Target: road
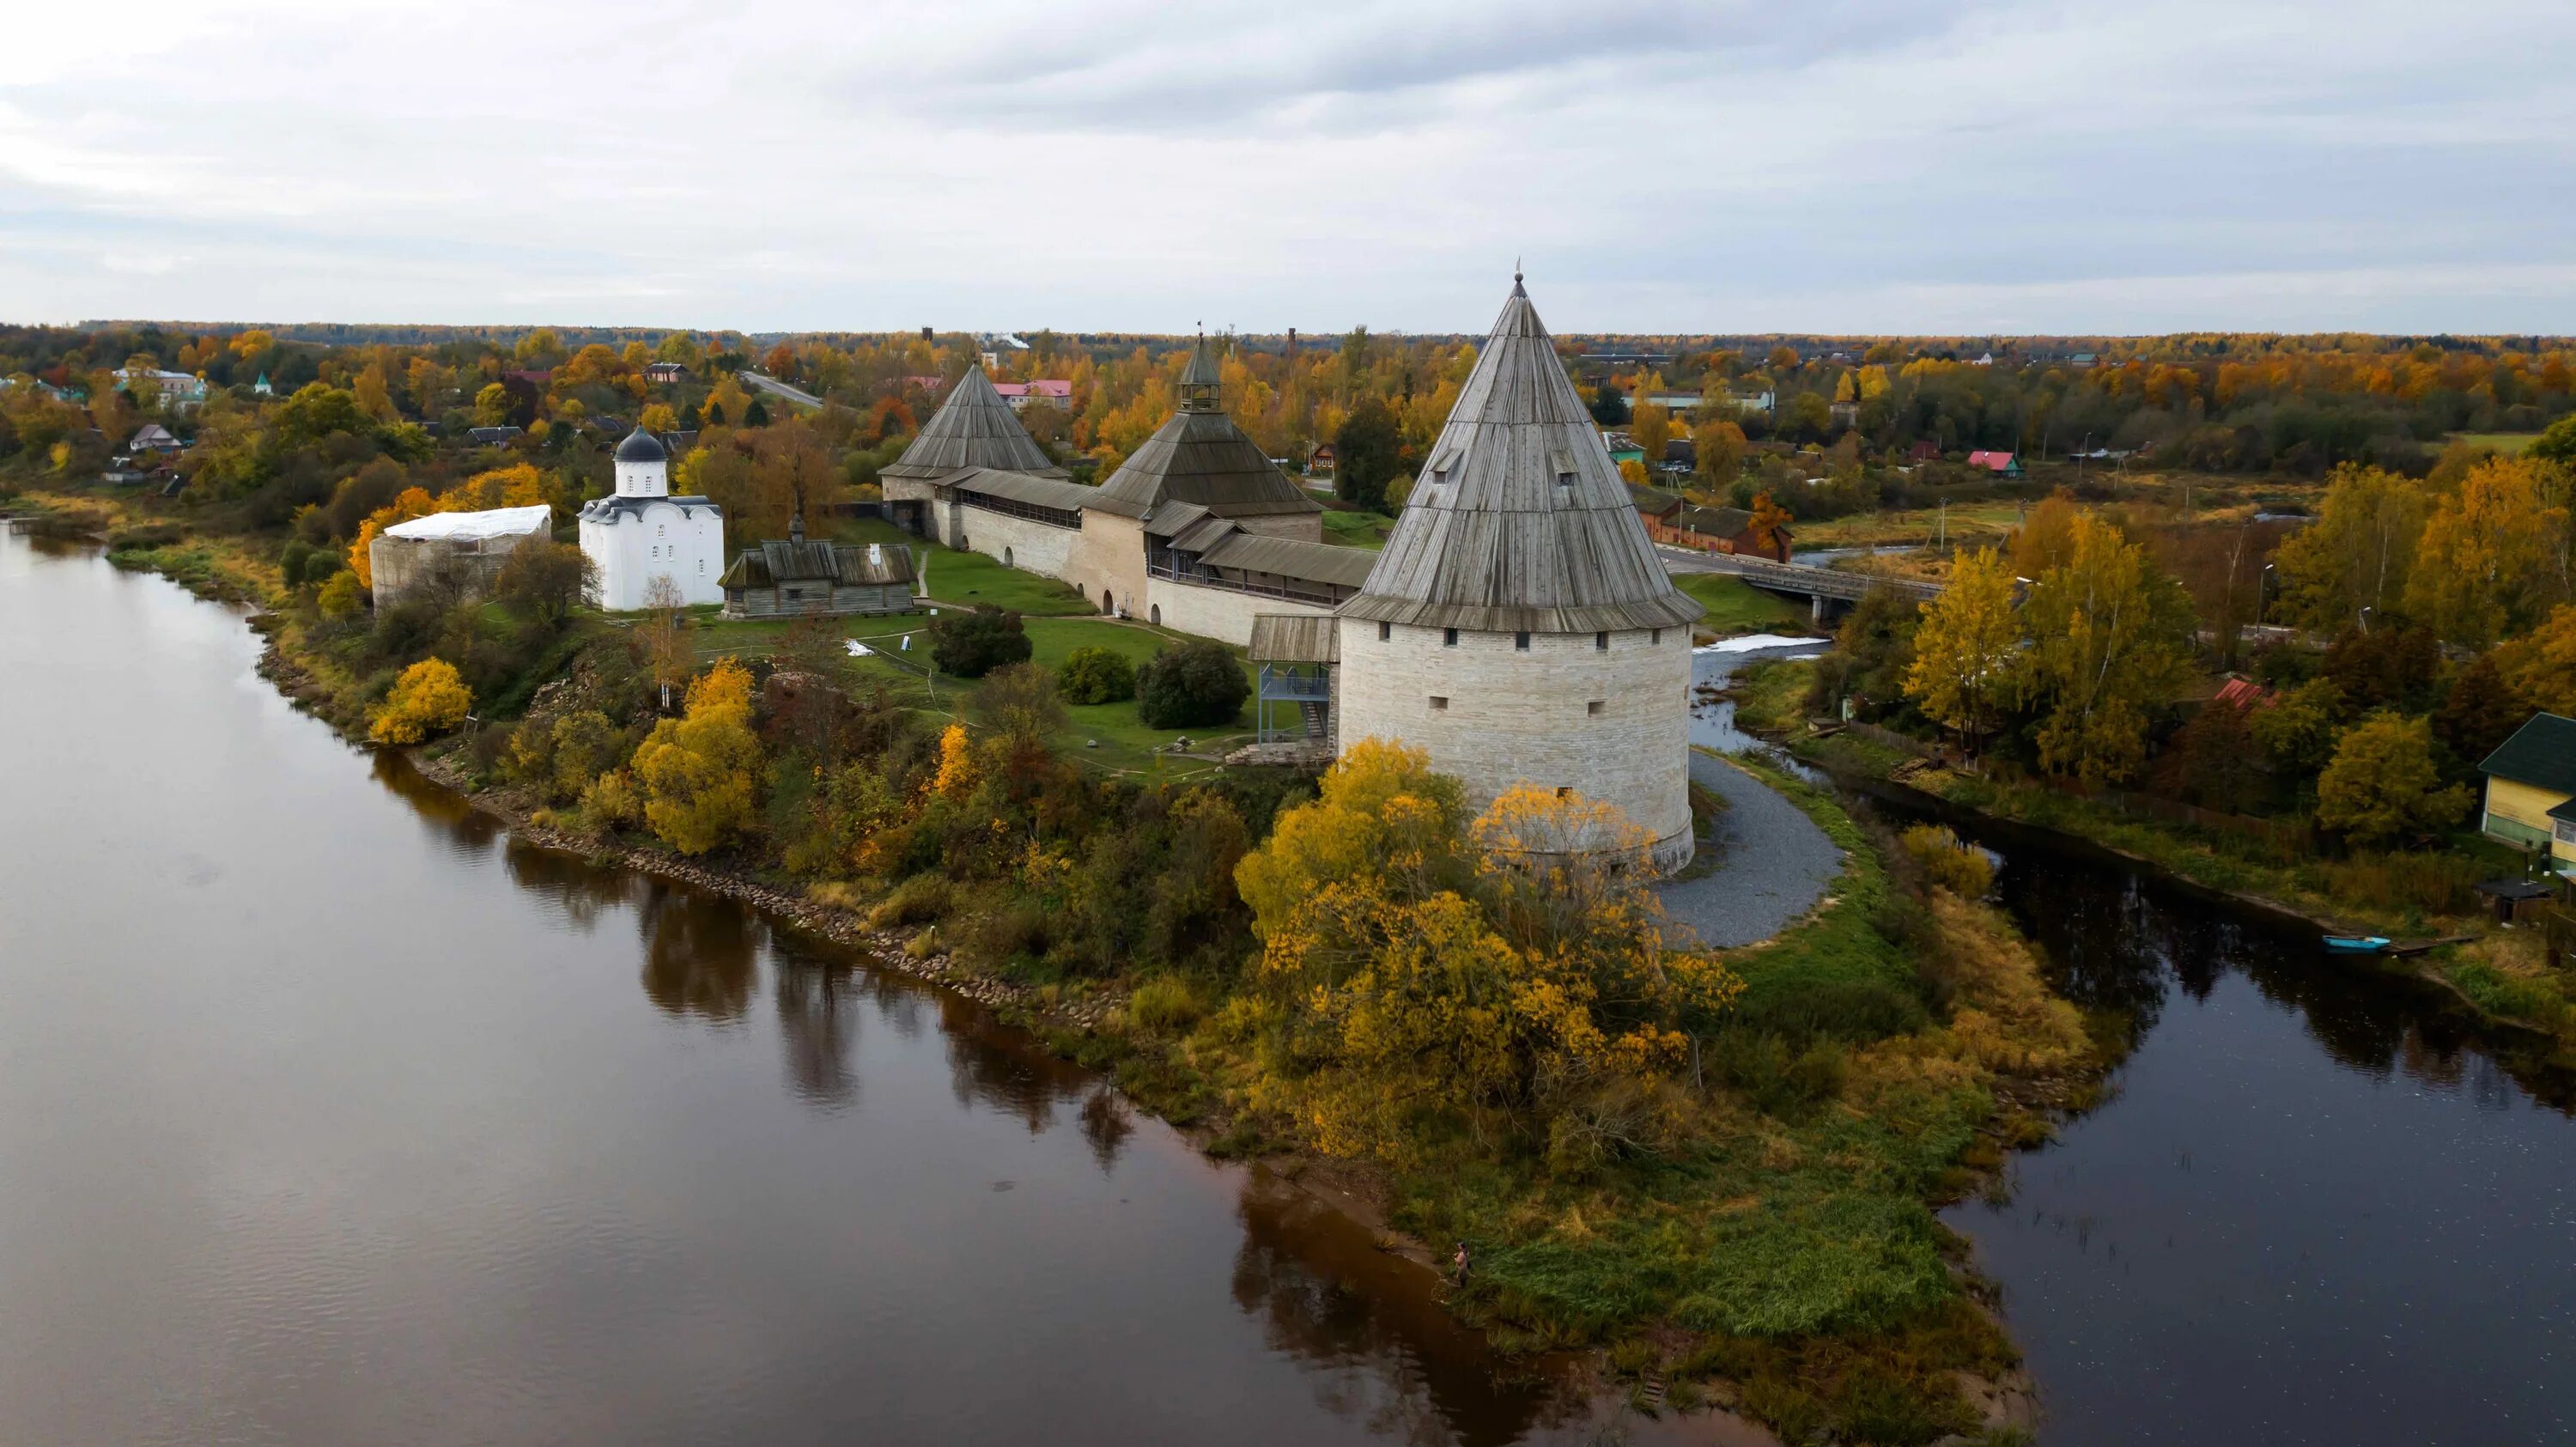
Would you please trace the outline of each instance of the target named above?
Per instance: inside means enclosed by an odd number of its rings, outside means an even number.
[[[825,404],[821,398],[785,383],[752,371],[744,370],[736,374],[745,385],[806,407],[819,408]]]

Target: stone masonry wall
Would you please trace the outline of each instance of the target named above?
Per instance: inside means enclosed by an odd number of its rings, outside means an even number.
[[[1079,531],[967,505],[956,509],[956,519],[965,534],[965,548],[1005,562],[1016,568],[1054,578],[1067,578],[1072,550]]]
[[[1142,608],[1129,604],[1130,614],[1182,632],[1218,640],[1239,647],[1249,644],[1253,619],[1259,613],[1327,616],[1332,609],[1290,600],[1176,582],[1160,578],[1148,578]],[[1155,608],[1161,609],[1159,620],[1154,617]]]
[[[1513,634],[1461,631],[1456,646],[1444,646],[1442,629],[1394,626],[1383,641],[1376,622],[1346,618],[1340,622],[1336,733],[1343,749],[1371,735],[1426,749],[1436,770],[1462,778],[1472,808],[1481,809],[1514,783],[1563,788],[1615,805],[1656,837],[1656,864],[1669,872],[1687,861],[1693,848],[1688,788],[1688,691],[1691,637],[1688,628],[1612,632],[1607,652],[1596,648],[1595,635],[1533,634],[1529,652],[1516,650]]]

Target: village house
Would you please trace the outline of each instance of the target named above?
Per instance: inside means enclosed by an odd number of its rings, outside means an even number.
[[[674,361],[655,361],[647,364],[642,370],[643,377],[650,385],[672,385],[686,381],[689,374],[686,366]]]
[[[208,389],[202,379],[188,373],[157,369],[123,368],[116,373],[127,390],[138,395],[146,386],[155,392],[160,403],[177,411],[191,411],[203,404]]]
[[[2485,777],[2481,830],[2489,837],[2519,848],[2546,852],[2556,873],[2576,878],[2576,719],[2538,712],[2478,766]]]
[[[1034,379],[1026,383],[994,383],[994,389],[1016,412],[1025,410],[1033,402],[1046,404],[1064,411],[1071,408],[1071,381],[1064,379]]]
[[[2015,454],[2009,451],[1974,450],[1968,454],[1967,465],[1973,468],[1979,468],[2010,479],[2021,479],[2024,475],[2024,469]]]
[[[183,449],[179,439],[165,427],[157,423],[149,423],[140,428],[127,443],[126,452],[133,454],[156,453],[164,455],[175,455]]]

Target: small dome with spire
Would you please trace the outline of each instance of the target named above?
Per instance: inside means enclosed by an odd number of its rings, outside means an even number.
[[[614,460],[623,463],[647,463],[666,462],[669,454],[660,439],[639,424],[615,449]]]

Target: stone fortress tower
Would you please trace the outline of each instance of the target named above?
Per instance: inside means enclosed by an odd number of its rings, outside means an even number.
[[[1477,810],[1517,783],[1573,792],[1614,805],[1652,834],[1654,866],[1667,873],[1687,863],[1695,848],[1687,788],[1691,624],[1704,610],[1669,581],[1611,458],[1516,274],[1514,288],[1363,589],[1338,609],[1337,735],[1342,748],[1373,736],[1425,749],[1435,769],[1461,778]]]
[[[676,584],[685,604],[722,603],[720,580],[725,570],[722,510],[704,496],[671,496],[668,488],[668,452],[661,440],[639,426],[614,451],[615,492],[610,496],[592,500],[578,514],[580,548],[597,568],[597,602],[606,611],[624,611],[645,608],[654,579],[666,577]]]

